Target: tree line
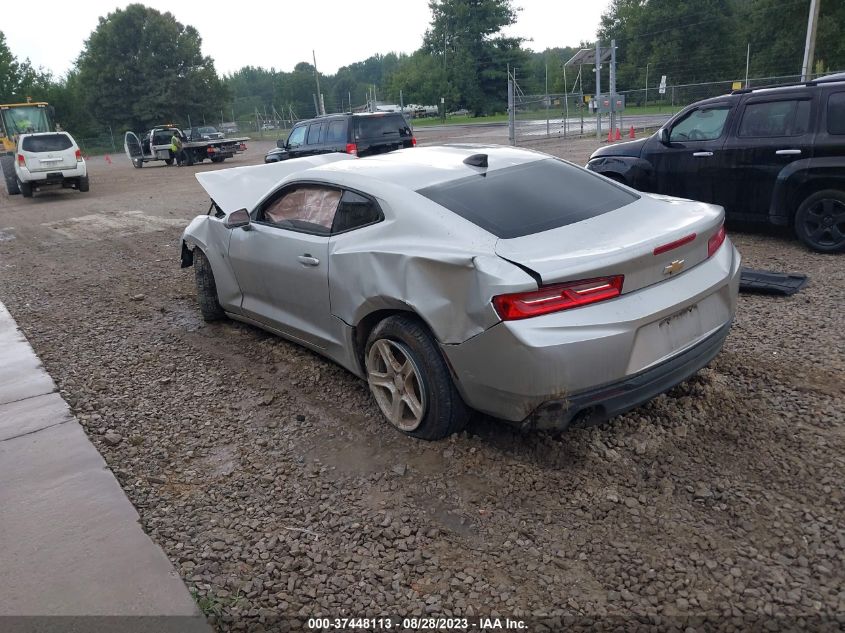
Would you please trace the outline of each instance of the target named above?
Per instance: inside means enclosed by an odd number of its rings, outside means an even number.
[[[14,57],[0,31],[0,103],[24,99],[45,100],[55,106],[58,122],[81,137],[100,135],[108,125],[117,133],[129,129],[139,131],[161,122],[196,123],[253,118],[254,114],[308,117],[315,115],[316,72],[312,64],[302,61],[288,71],[249,66],[220,77],[211,58],[201,55],[201,36],[193,26],[180,24],[174,16],[136,3],[101,17],[68,75],[59,78]],[[430,0],[432,18],[419,49],[411,54],[382,53],[343,67],[333,74],[318,74],[327,111],[339,111],[363,105],[371,97],[392,103],[435,105],[443,98],[448,110],[466,109],[477,116],[506,111],[507,68],[514,69],[521,92],[528,94],[559,93],[573,90],[578,69],[568,69],[564,85],[564,64],[578,49],[594,47],[594,41],[533,52],[530,40],[503,35],[504,28],[515,23],[519,12],[512,0]],[[616,39],[619,90],[638,89],[647,83],[654,89],[663,74],[676,84],[743,79],[750,47],[750,76],[786,76],[800,73],[809,0],[611,0],[596,30],[604,46]],[[845,1],[822,0],[816,48],[816,72],[845,69],[845,41],[840,32],[845,20]],[[592,67],[583,67],[579,86],[589,95],[596,85]],[[602,82],[608,81],[606,63]]]

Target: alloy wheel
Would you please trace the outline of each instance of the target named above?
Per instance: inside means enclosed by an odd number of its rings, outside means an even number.
[[[420,371],[406,347],[400,343],[386,339],[379,339],[372,344],[366,358],[367,381],[381,411],[392,424],[404,432],[411,432],[417,429],[422,422],[426,411],[426,395]]]
[[[830,198],[823,198],[811,205],[804,216],[803,227],[808,240],[817,245],[826,248],[835,248],[845,245],[845,203],[839,200]]]

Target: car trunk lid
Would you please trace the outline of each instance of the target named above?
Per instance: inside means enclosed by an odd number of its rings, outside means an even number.
[[[718,206],[661,196],[644,195],[636,202],[589,219],[539,233],[498,241],[495,248],[497,255],[527,270],[537,277],[541,285],[624,274],[623,294],[666,280],[694,267],[708,258],[708,239],[717,232],[723,220],[724,211]]]
[[[52,171],[60,171],[66,169],[74,169],[77,165],[76,148],[71,139],[65,134],[39,134],[26,137],[22,140],[20,154],[24,157],[28,169],[33,172]]]

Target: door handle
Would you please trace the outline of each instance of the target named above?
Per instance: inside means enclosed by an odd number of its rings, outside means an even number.
[[[777,155],[800,155],[803,151],[799,149],[780,149],[782,150],[778,150],[774,153]]]
[[[695,157],[709,157],[713,156],[713,152],[709,151],[699,151],[693,153],[694,158]]]
[[[297,260],[302,264],[306,266],[319,266],[320,260],[306,253],[306,254],[297,257]]]

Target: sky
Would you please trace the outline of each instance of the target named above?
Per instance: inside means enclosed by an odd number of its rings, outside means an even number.
[[[163,12],[170,11],[180,22],[194,26],[202,37],[204,54],[213,57],[218,74],[228,74],[248,65],[290,71],[300,61],[312,62],[312,49],[316,54],[317,66],[322,74],[334,74],[339,67],[363,60],[377,53],[410,53],[419,48],[431,17],[427,0],[317,0],[302,2],[281,1],[248,3],[220,3],[192,0],[147,0],[142,3]],[[72,67],[88,36],[97,26],[98,18],[130,3],[111,0],[84,0],[80,2],[42,0],[36,4],[42,19],[0,25],[12,53],[19,59],[29,58],[34,67],[41,67],[61,77]],[[506,30],[505,34],[532,39],[524,46],[539,51],[556,46],[577,46],[581,40],[593,41],[603,11],[610,0],[514,0],[513,5],[520,9],[517,23]]]

